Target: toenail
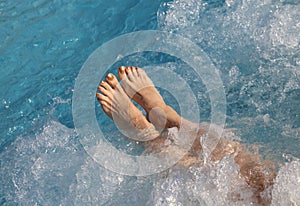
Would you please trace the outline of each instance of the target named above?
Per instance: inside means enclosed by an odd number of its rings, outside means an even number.
[[[120,72],[124,73],[125,71],[125,66],[121,66],[120,68]]]
[[[110,72],[107,76],[108,80],[112,80],[113,78],[113,76]]]
[[[106,82],[102,81],[101,80],[101,84],[104,84]]]

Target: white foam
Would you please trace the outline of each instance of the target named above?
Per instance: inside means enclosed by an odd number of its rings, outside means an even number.
[[[274,14],[274,18],[272,19],[270,27],[271,27],[270,31],[270,35],[272,43],[275,47],[283,46],[287,47],[291,49],[299,49],[300,39],[300,5],[297,6],[293,5],[286,5],[286,6],[278,8],[275,12]]]
[[[232,158],[225,158],[221,161],[216,163],[209,163],[202,167],[188,169],[178,166],[167,172],[147,177],[130,177],[116,174],[103,168],[86,155],[80,144],[76,140],[74,131],[55,121],[50,121],[44,126],[42,131],[20,136],[15,142],[1,153],[1,166],[0,171],[1,183],[5,192],[2,197],[9,204],[16,203],[30,205],[38,204],[45,205],[133,205],[238,205],[248,205],[253,203],[251,190],[238,174],[239,168],[234,162]],[[285,206],[290,203],[299,204],[300,172],[300,160],[285,165],[281,168],[272,193],[274,206],[278,202]]]
[[[252,195],[253,194],[251,190],[239,176],[238,173],[239,167],[235,164],[231,158],[226,158],[219,162],[207,164],[203,167],[199,168],[192,168],[188,169],[179,167],[174,169],[165,179],[163,178],[156,182],[152,194],[152,204],[155,205],[248,205],[253,202]]]
[[[216,3],[210,3],[206,1],[185,0],[181,1],[175,1],[164,4],[158,14],[158,21],[160,29],[178,33],[189,38],[203,47],[215,62],[222,65],[227,65],[233,62],[236,63],[250,66],[262,58],[271,59],[278,58],[288,55],[294,55],[298,53],[300,38],[300,17],[299,19],[300,4],[296,2],[292,4],[285,4],[278,0],[272,1],[268,0],[236,1],[227,0],[224,4],[222,2]]]
[[[299,52],[300,36],[300,6],[299,1],[287,0],[246,0],[238,1],[226,0],[226,2],[185,0],[179,1],[175,0],[164,4],[158,12],[158,21],[160,29],[182,35],[189,38],[204,49],[220,70],[225,88],[227,89],[228,113],[230,113],[231,126],[235,127],[239,135],[248,137],[252,140],[263,141],[268,138],[270,142],[264,144],[265,149],[277,154],[267,154],[271,156],[282,156],[283,152],[288,151],[299,156],[299,125],[298,121],[299,107],[297,102],[300,85],[299,73],[300,59]],[[275,185],[283,185],[289,195],[283,205],[299,204],[295,195],[300,192],[293,193],[294,187],[287,181],[287,175],[291,174],[290,182],[297,181],[298,174],[289,172],[287,167],[282,167]],[[276,200],[280,201],[280,190],[273,192],[273,205],[276,205]],[[215,196],[217,202],[224,205],[227,200],[217,200],[223,195],[227,195],[225,190]],[[213,203],[208,194],[200,202],[209,204]],[[275,142],[288,142],[284,145],[279,146]],[[300,166],[293,163],[294,168],[297,172]],[[179,191],[174,193],[180,195]]]
[[[280,168],[280,170],[276,179],[272,193],[272,205],[276,206],[277,205],[282,205],[286,206],[291,205],[300,205],[300,160],[298,159],[286,164]]]

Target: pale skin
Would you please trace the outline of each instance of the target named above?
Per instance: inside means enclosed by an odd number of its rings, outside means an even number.
[[[162,97],[157,90],[151,80],[143,69],[136,67],[127,67],[121,66],[118,71],[118,76],[122,83],[122,87],[118,81],[117,77],[112,74],[108,74],[105,81],[101,81],[96,96],[104,111],[107,115],[115,121],[116,117],[126,124],[128,124],[142,131],[154,125],[157,128],[168,128],[175,127],[179,128],[184,124],[196,125],[178,115],[176,111],[165,103]],[[250,186],[254,188],[257,201],[261,204],[269,204],[261,199],[259,193],[263,191],[266,187],[272,184],[276,174],[273,170],[268,174],[264,173],[263,168],[267,164],[259,158],[259,157],[247,151],[244,146],[237,142],[230,141],[224,138],[220,138],[219,142],[215,148],[211,153],[211,161],[217,161],[228,155],[232,155],[235,161],[240,167],[240,174]],[[201,162],[198,158],[202,152],[202,148],[200,143],[200,139],[203,134],[207,133],[209,124],[205,123],[200,125],[198,135],[191,148],[178,163],[187,167],[198,164],[201,165]],[[165,139],[154,132],[153,140],[145,142],[146,149],[154,151],[159,150]],[[131,99],[140,105],[146,111],[147,118],[142,113],[131,101]],[[214,134],[210,134],[212,139]]]

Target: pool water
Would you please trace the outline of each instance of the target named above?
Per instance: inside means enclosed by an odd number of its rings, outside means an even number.
[[[74,129],[72,114],[72,96],[76,78],[83,64],[92,52],[102,44],[120,35],[134,31],[156,29],[179,34],[190,39],[203,49],[218,69],[223,82],[227,101],[226,127],[231,128],[245,145],[258,147],[263,158],[273,161],[277,164],[279,173],[272,192],[272,205],[300,205],[300,78],[300,3],[296,0],[183,0],[168,1],[133,0],[91,1],[61,0],[0,1],[0,101],[0,183],[0,205],[7,205],[229,205],[251,205],[250,192],[237,176],[238,166],[230,159],[226,158],[219,162],[202,168],[175,168],[170,172],[144,177],[131,177],[113,173],[97,164],[84,150]],[[204,85],[183,62],[162,54],[143,53],[126,58],[117,64],[132,64],[145,65],[149,69],[163,66],[177,73],[188,82],[197,98],[202,120],[210,120],[210,101]],[[100,126],[113,144],[120,149],[130,154],[138,154],[143,150],[136,142],[127,140],[119,133],[111,120],[105,116],[97,104],[96,112]],[[168,103],[174,107],[178,107],[174,98],[167,91],[160,91]],[[243,200],[233,203],[226,197],[232,193],[239,193]],[[115,73],[115,67],[108,70]]]

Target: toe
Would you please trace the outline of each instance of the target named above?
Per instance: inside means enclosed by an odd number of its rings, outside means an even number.
[[[127,75],[131,74],[132,70],[131,72],[131,67],[126,67],[125,71]]]
[[[118,71],[118,75],[121,80],[124,80],[126,77],[126,71],[125,73],[126,67],[125,66],[121,66]]]
[[[96,97],[98,101],[101,105],[105,113],[110,116],[111,107],[109,103],[110,101],[107,96],[104,95],[100,93],[96,93]]]
[[[98,88],[98,90],[101,90],[99,88],[101,88],[102,87],[110,92],[112,92],[112,88],[107,82],[103,81],[101,81],[100,86]]]
[[[142,78],[147,76],[146,72],[142,69],[138,67],[137,67],[136,71],[137,71],[138,76],[142,77]]]
[[[111,89],[109,90],[108,90],[102,86],[98,86],[98,91],[100,91],[102,95],[103,93],[104,96],[111,97],[112,92],[110,90],[113,90],[110,88]]]
[[[134,68],[136,67],[133,67],[129,66],[128,68],[127,66],[125,70],[128,80],[133,81],[134,80],[133,69]]]
[[[139,73],[144,73],[146,72],[142,69],[138,67],[137,66],[136,71]]]
[[[97,92],[96,93],[96,97],[99,101],[100,100],[101,94]]]
[[[106,81],[114,90],[119,84],[117,78],[112,74],[110,72],[106,77]]]
[[[109,102],[110,100],[109,96],[106,95],[102,93],[102,94],[97,92],[96,95],[96,97],[100,104],[100,101],[104,101]]]
[[[105,101],[101,100],[99,100],[99,104],[100,103],[102,107],[104,112],[111,118],[112,118],[111,110],[111,106]]]
[[[132,69],[132,73],[134,77],[138,77],[137,68],[138,67],[131,67]]]

